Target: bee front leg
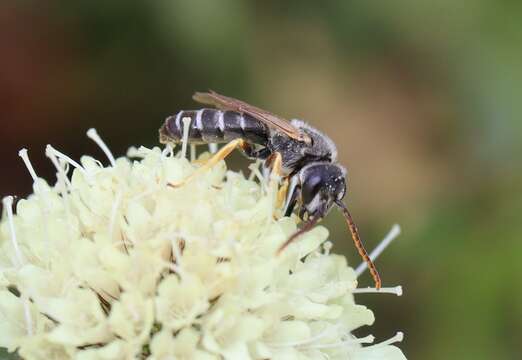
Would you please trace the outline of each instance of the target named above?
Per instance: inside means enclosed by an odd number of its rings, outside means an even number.
[[[237,139],[230,142],[224,146],[210,158],[200,167],[196,169],[193,173],[186,178],[179,182],[175,183],[169,183],[166,185],[173,187],[180,187],[186,184],[207,170],[211,168],[221,161],[225,159],[234,149],[239,148],[243,149],[249,145],[242,139]]]
[[[283,211],[284,217],[289,217],[291,216],[298,201],[301,195],[301,188],[298,183],[297,175],[294,175],[289,181],[289,188],[287,197],[285,205]]]
[[[275,152],[268,157],[266,161],[266,166],[270,168],[270,182],[271,186],[276,187],[278,184],[280,179],[283,178],[282,186],[278,189],[276,199],[276,207],[282,208],[285,202],[289,185],[289,181],[288,177],[283,174],[282,160],[282,156],[279,152]]]
[[[277,207],[281,208],[285,205],[285,201],[286,199],[289,186],[289,182],[288,177],[284,178],[281,186],[278,191],[277,200]]]
[[[274,152],[267,157],[265,164],[266,167],[270,169],[270,176],[275,177],[279,178],[283,177],[282,158],[281,154],[278,152]]]

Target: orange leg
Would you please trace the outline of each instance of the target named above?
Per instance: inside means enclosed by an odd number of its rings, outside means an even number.
[[[277,199],[277,207],[283,208],[282,207],[284,206],[289,186],[289,182],[288,178],[284,178],[283,183],[278,192]]]
[[[246,146],[245,140],[241,139],[237,139],[230,142],[224,146],[210,158],[200,167],[194,171],[191,175],[179,182],[175,183],[169,183],[168,185],[172,187],[180,187],[186,184],[191,181],[195,178],[214,166],[222,160],[224,160],[234,149],[238,148],[242,148]]]
[[[283,176],[282,165],[282,157],[280,153],[276,152],[272,154],[266,159],[266,166],[271,169],[271,176],[274,177],[274,176],[280,178]]]

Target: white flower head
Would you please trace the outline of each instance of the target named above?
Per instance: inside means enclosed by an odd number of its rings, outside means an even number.
[[[110,165],[106,166],[86,155],[77,162],[48,145],[46,153],[57,169],[57,182],[52,186],[37,176],[24,149],[20,153],[34,182],[34,193],[18,202],[14,210],[11,197],[4,199],[4,212],[0,226],[0,346],[17,352],[25,359],[327,359],[404,359],[402,352],[391,344],[402,339],[401,333],[386,341],[373,345],[373,336],[354,337],[352,330],[375,322],[371,310],[354,302],[354,293],[375,291],[357,288],[357,275],[365,269],[352,270],[343,256],[332,254],[327,230],[319,226],[304,235],[278,256],[277,249],[296,231],[298,218],[282,217],[277,204],[277,182],[261,178],[257,181],[226,169],[224,161],[178,189],[167,186],[168,182],[178,182],[192,173],[210,154],[205,153],[192,162],[185,158],[186,146],[179,155],[170,149],[131,148],[127,157],[115,159],[93,129],[87,134],[98,143],[109,159]],[[380,290],[399,294],[400,288]]]

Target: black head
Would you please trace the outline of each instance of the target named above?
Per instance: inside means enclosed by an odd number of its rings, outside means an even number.
[[[312,217],[318,220],[326,216],[334,203],[341,202],[346,192],[346,170],[339,165],[326,162],[321,162],[317,163],[313,163],[304,167],[298,174],[301,187],[301,201],[302,207],[299,215],[302,219],[306,216]]]
[[[376,268],[364,247],[360,238],[358,230],[349,211],[342,201],[346,192],[346,170],[339,165],[326,162],[317,162],[306,166],[298,173],[300,185],[301,207],[299,215],[301,219],[305,220],[303,226],[297,231],[279,248],[278,253],[282,251],[298,237],[312,229],[321,219],[325,217],[334,204],[342,211],[356,247],[361,257],[367,264],[375,283],[376,288],[380,290],[381,284],[380,276]]]

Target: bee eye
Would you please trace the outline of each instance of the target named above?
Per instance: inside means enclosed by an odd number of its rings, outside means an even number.
[[[306,203],[310,203],[320,190],[322,186],[322,180],[321,176],[317,175],[313,175],[309,177],[308,177],[302,186],[302,193],[303,201]]]

